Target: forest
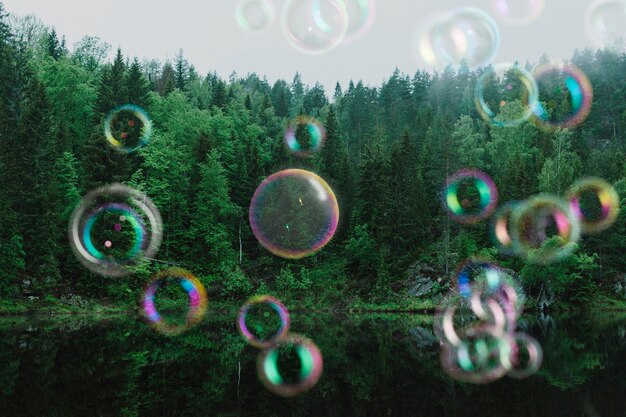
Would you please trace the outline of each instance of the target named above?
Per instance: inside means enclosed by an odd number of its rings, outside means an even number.
[[[305,85],[299,72],[291,79],[271,83],[262,75],[233,73],[225,80],[215,73],[199,74],[182,50],[172,62],[136,59],[118,49],[112,62],[106,61],[112,47],[97,37],[88,36],[68,47],[63,36],[33,16],[8,16],[0,2],[0,264],[0,295],[4,308],[25,300],[50,301],[81,298],[107,305],[134,306],[152,274],[173,265],[193,272],[208,290],[209,303],[238,306],[252,294],[274,294],[291,307],[347,309],[393,309],[432,308],[449,286],[457,264],[476,255],[514,271],[530,300],[544,300],[546,305],[567,307],[610,306],[626,298],[626,162],[626,53],[616,49],[577,50],[569,60],[587,76],[593,89],[592,108],[584,123],[565,129],[543,129],[531,121],[510,126],[485,121],[475,105],[475,86],[486,68],[448,67],[438,72],[417,70],[413,75],[395,71],[378,87],[356,80],[327,92],[321,84]],[[500,254],[489,235],[489,220],[467,225],[453,222],[440,204],[447,177],[464,168],[476,168],[489,174],[497,186],[500,204],[542,193],[562,195],[575,180],[594,175],[612,184],[621,198],[622,210],[613,226],[600,234],[584,236],[573,253],[561,262],[543,265]],[[103,277],[83,268],[70,249],[67,232],[71,214],[84,195],[99,186],[120,182],[149,195],[163,218],[163,241],[154,259],[124,278]],[[327,181],[339,200],[339,226],[332,240],[315,255],[297,260],[282,259],[265,250],[253,235],[247,214],[252,196],[263,179],[286,168],[299,168],[314,172]],[[150,117],[154,130],[149,143],[134,153],[121,154],[108,145],[102,129],[105,119],[112,110],[127,103],[142,107]],[[299,116],[315,117],[327,131],[324,147],[307,159],[289,153],[283,139],[290,122]],[[543,90],[540,99],[553,114],[568,114],[572,101],[565,88]],[[418,297],[412,290],[417,278],[432,280],[432,287]],[[503,103],[513,113],[520,102],[514,90]],[[528,70],[551,61],[546,55],[537,63],[518,63]],[[486,90],[486,101],[499,100],[503,91]]]

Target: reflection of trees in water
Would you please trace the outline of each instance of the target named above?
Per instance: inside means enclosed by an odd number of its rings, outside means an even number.
[[[457,383],[442,371],[438,356],[438,347],[432,332],[432,317],[409,315],[336,316],[292,313],[292,331],[307,335],[319,346],[324,358],[324,372],[317,386],[302,396],[286,401],[272,395],[263,388],[256,375],[257,349],[250,348],[237,332],[233,316],[209,314],[207,320],[188,332],[176,337],[164,337],[155,333],[139,319],[123,320],[101,325],[67,326],[68,331],[44,324],[33,325],[27,335],[29,348],[20,350],[19,345],[25,326],[14,328],[0,326],[0,409],[8,415],[119,415],[123,412],[129,415],[191,415],[205,409],[207,415],[274,416],[339,416],[454,415],[520,416],[525,415],[584,415],[584,393],[601,417],[614,415],[625,387],[623,358],[626,348],[618,331],[626,324],[624,319],[604,323],[589,317],[525,316],[522,325],[541,342],[545,356],[543,366],[538,375],[522,381],[504,379],[484,387]]]

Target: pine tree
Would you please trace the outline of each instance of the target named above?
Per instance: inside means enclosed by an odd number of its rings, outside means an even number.
[[[176,56],[175,64],[175,68],[176,88],[180,89],[181,91],[185,90],[187,83],[189,79],[189,64],[184,57],[182,48]]]
[[[219,160],[219,155],[218,151],[211,151],[207,157],[206,163],[202,163],[200,187],[194,203],[194,209],[192,216],[190,233],[195,242],[193,249],[196,261],[206,266],[215,266],[223,263],[235,264],[235,257],[233,249],[235,240],[233,231],[238,212],[237,208],[229,199],[229,188],[225,170]]]
[[[156,80],[155,85],[156,91],[162,96],[167,96],[175,90],[176,86],[176,77],[174,69],[168,61],[163,67],[160,78]]]
[[[47,52],[49,56],[56,60],[60,59],[64,53],[65,45],[60,43],[57,36],[56,30],[53,28],[49,34],[47,39],[46,46]]]
[[[126,89],[128,96],[128,103],[137,105],[144,108],[148,107],[149,101],[149,92],[150,90],[147,82],[143,75],[142,70],[137,58],[135,58],[126,75]]]

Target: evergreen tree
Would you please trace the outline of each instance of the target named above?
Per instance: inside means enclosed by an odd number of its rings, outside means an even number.
[[[128,96],[128,103],[137,105],[144,108],[148,106],[149,102],[149,92],[150,90],[147,82],[143,75],[142,70],[137,58],[135,58],[126,75],[126,89]]]

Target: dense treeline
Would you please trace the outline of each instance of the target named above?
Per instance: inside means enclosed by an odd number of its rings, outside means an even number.
[[[336,86],[331,98],[321,85],[305,86],[297,73],[291,83],[281,79],[272,84],[255,74],[222,79],[212,72],[202,77],[180,52],[174,62],[138,61],[118,50],[113,63],[104,62],[110,47],[98,38],[86,37],[70,50],[58,35],[35,18],[9,18],[0,6],[0,263],[0,294],[4,297],[73,293],[114,300],[135,300],[140,288],[153,271],[173,264],[191,270],[202,279],[215,299],[239,300],[254,292],[275,292],[289,300],[304,300],[312,304],[341,304],[354,299],[383,302],[406,296],[406,269],[415,262],[432,267],[445,283],[457,262],[479,253],[517,271],[530,295],[548,291],[569,302],[581,302],[604,290],[611,291],[626,271],[626,212],[609,231],[584,239],[578,251],[564,262],[546,267],[528,264],[522,260],[498,257],[484,223],[464,227],[451,222],[441,208],[439,193],[447,175],[468,166],[489,172],[499,189],[501,202],[525,198],[540,191],[562,194],[575,179],[593,174],[613,183],[622,197],[626,197],[626,55],[609,50],[577,51],[570,61],[586,72],[594,88],[593,108],[586,122],[574,129],[548,132],[528,123],[513,127],[499,127],[483,122],[474,105],[474,86],[481,71],[448,68],[436,74],[419,71],[412,77],[396,71],[378,88],[359,82]],[[72,257],[67,238],[67,220],[82,195],[98,186],[118,180],[150,195],[164,219],[164,239],[156,259],[150,266],[125,279],[104,278],[89,273]],[[341,208],[340,228],[332,242],[317,255],[297,262],[273,257],[256,242],[248,223],[248,206],[254,190],[265,177],[288,166],[309,169],[326,179],[336,192]],[[148,110],[155,127],[150,144],[133,155],[115,153],[103,138],[103,120],[112,109],[131,102]],[[286,152],[282,137],[289,120],[304,113],[322,120],[328,133],[325,147],[311,159],[298,159]],[[544,99],[554,113],[568,111],[568,94],[557,89]]]

